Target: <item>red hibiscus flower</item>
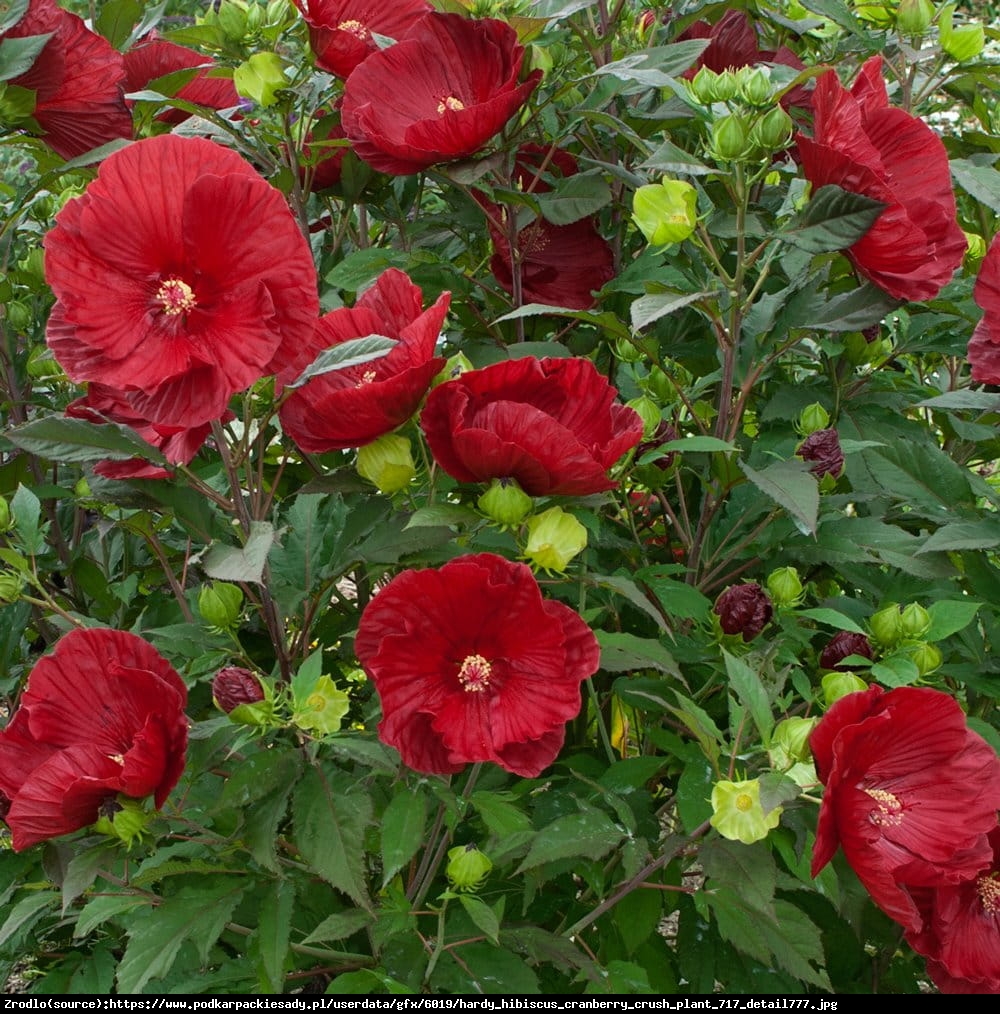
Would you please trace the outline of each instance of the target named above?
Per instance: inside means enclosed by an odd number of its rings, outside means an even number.
[[[132,137],[132,119],[123,97],[124,66],[122,56],[102,37],[89,30],[80,18],[62,9],[52,0],[31,0],[28,11],[3,38],[52,35],[30,69],[10,80],[10,84],[35,92],[34,119],[46,144],[64,158],[70,159],[113,140]]]
[[[533,778],[554,761],[564,741],[565,723],[577,715],[581,704],[579,683],[596,672],[600,651],[593,633],[577,614],[563,604],[544,600],[529,567],[486,553],[459,558],[436,570],[404,571],[375,595],[363,613],[355,642],[357,656],[379,692],[384,716],[379,726],[380,738],[397,749],[408,767],[431,773],[455,773],[469,762],[492,761],[514,774]]]
[[[421,417],[421,425],[436,461],[454,478],[463,482],[481,482],[496,478],[514,478],[529,495],[586,495],[614,488],[616,483],[607,476],[608,469],[643,438],[643,422],[635,411],[614,401],[617,391],[586,359],[536,359],[527,357],[468,372],[431,390]]]
[[[444,292],[428,310],[422,312],[422,293],[401,270],[389,269],[360,297],[353,309],[339,308],[321,318],[314,339],[315,351],[374,333],[398,340],[387,356],[360,365],[320,375],[293,392],[279,410],[283,429],[302,450],[313,453],[360,447],[405,423],[417,410],[433,379],[444,365],[444,358],[434,356],[434,348],[449,306],[450,294]]]
[[[865,236],[846,251],[857,271],[896,299],[920,301],[935,297],[961,262],[967,241],[958,225],[947,154],[941,141],[927,125],[903,110],[890,107],[881,70],[881,56],[867,60],[850,92],[843,88],[833,70],[820,77],[812,97],[815,115],[813,138],[795,136],[805,175],[816,189],[831,183],[881,201],[888,205]]]
[[[521,304],[534,302],[571,309],[588,309],[596,303],[592,292],[598,290],[614,276],[613,253],[609,244],[598,234],[593,217],[557,227],[540,217],[520,229],[516,236],[517,264],[513,264],[508,226],[510,210],[490,201],[480,192],[474,190],[474,196],[487,215],[487,223],[494,251],[490,266],[495,277],[507,292],[515,294],[514,271],[519,273]],[[514,175],[516,184],[527,193],[545,193],[553,188],[543,177],[542,165],[549,174],[566,177],[577,173],[577,162],[568,152],[528,144],[520,149]]]
[[[927,967],[929,974],[942,993],[969,994],[1000,994],[1000,827],[995,827],[988,836],[992,851],[992,862],[975,877],[963,882],[934,889],[914,889],[913,894],[925,924],[921,932],[907,934],[907,940],[916,951],[928,958]]]
[[[972,369],[972,380],[989,384],[1000,384],[1000,236],[994,238],[988,251],[981,264],[974,290],[974,300],[984,311],[984,316],[974,330],[968,348],[968,355]]]
[[[469,20],[460,15],[432,13],[423,17],[405,39],[368,57],[350,76],[345,87],[341,120],[357,154],[376,170],[395,175],[412,174],[437,163],[469,157],[481,149],[525,103],[543,74],[537,69],[522,83],[518,83],[524,52],[512,27],[494,19]]]
[[[128,426],[148,443],[160,450],[171,464],[187,464],[192,460],[211,432],[211,424],[207,423],[191,428],[157,425],[151,423],[134,410],[123,393],[105,385],[91,383],[85,396],[67,406],[65,415],[100,424],[116,423]],[[103,460],[93,468],[96,473],[110,479],[146,478],[165,478],[171,475],[170,471],[140,458],[125,460]]]
[[[237,106],[239,97],[231,78],[208,76],[213,65],[211,59],[193,50],[158,37],[153,33],[124,54],[127,92],[139,92],[158,78],[186,69],[200,68],[193,78],[173,93],[177,98],[212,109],[224,109]],[[162,122],[177,124],[189,118],[191,114],[181,109],[170,109],[156,117]]]
[[[191,428],[221,417],[231,396],[267,374],[309,363],[308,347],[318,314],[315,271],[310,249],[280,193],[269,185],[237,154],[205,139],[164,135],[135,143],[107,158],[84,195],[66,204],[45,241],[47,279],[58,299],[48,323],[47,341],[68,375],[77,382],[96,381],[122,391],[135,411],[154,424]]]
[[[830,861],[838,845],[877,905],[912,933],[921,933],[924,921],[911,895],[911,888],[953,885],[972,879],[991,862],[992,852],[987,835],[996,826],[1000,797],[1000,758],[982,738],[968,729],[961,707],[947,694],[932,689],[903,687],[884,692],[874,685],[866,691],[850,694],[835,703],[809,737],[818,775],[825,786],[812,862],[814,876]]]
[[[36,663],[14,716],[0,735],[0,791],[11,803],[4,819],[12,831],[14,850],[21,851],[41,841],[77,830],[95,822],[103,804],[121,794],[140,800],[152,794],[159,809],[183,772],[187,739],[186,687],[176,672],[150,644],[131,633],[107,629],[75,629],[62,638],[53,652]]]
[[[399,41],[433,8],[424,0],[394,0],[390,3],[361,0],[294,0],[308,26],[310,42],[319,67],[338,77],[347,78],[358,65],[378,50],[372,32]]]

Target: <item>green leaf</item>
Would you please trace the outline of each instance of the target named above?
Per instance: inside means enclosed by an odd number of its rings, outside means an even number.
[[[872,679],[892,688],[912,685],[919,679],[920,673],[915,663],[909,658],[901,654],[895,654],[884,658],[872,665],[869,671]]]
[[[404,530],[420,527],[436,527],[446,525],[457,528],[465,527],[480,520],[480,516],[471,508],[456,504],[445,504],[432,505],[418,508],[410,517],[405,526]]]
[[[631,634],[602,631],[597,631],[596,635],[601,648],[601,668],[608,672],[619,672],[650,668],[654,668],[671,675],[680,675],[677,665],[672,656],[658,640],[639,637]]]
[[[479,898],[460,893],[458,897],[463,907],[474,923],[486,936],[489,941],[496,946],[499,946],[498,936],[500,929],[500,921],[493,909]]]
[[[303,386],[311,379],[332,372],[363,364],[386,356],[398,344],[397,340],[381,335],[374,334],[342,342],[322,351],[312,363],[292,382],[285,387],[293,390]]]
[[[132,428],[116,423],[98,424],[79,419],[51,416],[38,419],[7,431],[5,435],[13,444],[38,456],[61,462],[85,463],[104,459],[113,460],[127,460],[138,457],[163,467],[169,464],[161,452],[147,443]]]
[[[515,875],[559,859],[582,857],[596,860],[601,858],[622,841],[626,833],[600,811],[592,810],[585,813],[578,813],[559,818],[538,833],[527,855],[516,871]]]
[[[635,582],[628,578],[616,575],[597,575],[594,579],[597,587],[608,589],[630,602],[656,623],[659,628],[665,628],[663,618],[646,595]]]
[[[908,509],[924,509],[933,517],[940,517],[942,521],[950,520],[958,504],[975,505],[975,498],[967,471],[936,446],[898,438],[885,447],[861,452],[861,456],[881,489],[892,501],[905,503]]]
[[[785,509],[803,534],[815,535],[819,505],[819,490],[816,478],[809,472],[809,463],[789,460],[777,462],[757,472],[741,460],[740,468],[754,486]]]
[[[637,167],[643,169],[649,169],[657,172],[696,176],[710,174],[718,170],[700,162],[689,153],[667,140]]]
[[[252,521],[250,532],[244,545],[240,547],[217,544],[209,549],[202,562],[202,567],[208,577],[219,580],[255,583],[262,583],[264,570],[275,535],[273,527],[268,521]]]
[[[109,862],[116,852],[116,846],[104,842],[78,853],[69,861],[61,884],[62,904],[62,911],[64,915],[70,905],[93,884],[99,870]]]
[[[145,5],[137,0],[110,0],[101,4],[94,23],[94,29],[117,49],[121,49],[130,37],[133,26],[142,16]]]
[[[928,609],[931,619],[931,625],[924,639],[931,642],[940,641],[965,628],[973,619],[983,603],[964,599],[962,600],[937,600]]]
[[[113,894],[99,895],[88,901],[81,911],[73,931],[74,937],[81,938],[87,936],[96,928],[106,921],[122,913],[139,907],[152,905],[152,897],[144,895],[130,894]]]
[[[846,249],[862,238],[878,218],[886,206],[883,202],[859,194],[846,191],[833,183],[822,187],[814,193],[804,210],[779,233],[779,237],[813,254]]]
[[[163,977],[169,972],[182,945],[189,940],[194,943],[203,963],[207,963],[209,951],[224,929],[241,897],[241,890],[228,882],[209,886],[185,887],[159,905],[138,913],[131,918],[128,929],[129,941],[117,970],[118,993],[140,993],[151,979]]]
[[[874,43],[872,36],[864,30],[861,22],[856,18],[843,0],[802,0],[802,6],[807,10],[820,15],[832,21],[852,34],[870,43]]]
[[[969,410],[985,413],[1000,411],[1000,394],[984,391],[963,389],[945,393],[916,403],[914,407],[921,407],[950,410]]]
[[[632,331],[637,332],[659,319],[700,300],[718,295],[710,290],[691,293],[661,293],[642,296],[633,302],[630,310]]]
[[[44,553],[46,547],[40,520],[41,506],[38,497],[24,485],[20,484],[10,502],[10,511],[20,544],[26,554],[34,556]]]
[[[692,67],[708,44],[708,40],[692,39],[652,48],[640,53],[631,55],[600,67],[590,75],[609,74],[616,78],[636,82],[658,88],[670,85],[673,78]]]
[[[42,889],[41,891],[32,891],[22,898],[14,905],[0,929],[0,947],[4,944],[23,928],[29,927],[40,918],[46,908],[52,908],[54,912],[57,908],[58,892]]]
[[[309,767],[297,788],[293,803],[295,841],[304,858],[323,879],[350,897],[361,907],[367,909],[371,907],[365,879],[365,851],[364,832],[372,818],[372,802],[366,788],[347,776],[336,778]]]
[[[390,994],[411,994],[417,991],[377,969],[361,969],[357,971],[344,973],[335,977],[326,989],[326,995],[366,995],[377,994],[383,990]]]
[[[723,649],[723,655],[730,684],[740,701],[748,710],[763,740],[767,742],[774,724],[770,701],[759,674],[743,661]]]
[[[6,81],[25,73],[30,69],[53,34],[48,34],[10,38],[4,38],[0,44],[0,81]]]
[[[27,11],[31,0],[5,0],[0,6],[0,35],[4,34],[19,22]]]
[[[492,323],[499,323],[539,315],[559,316],[588,323],[626,341],[630,339],[630,333],[614,313],[583,311],[537,303],[528,303],[495,319]],[[572,355],[564,347],[550,342],[544,343],[520,343],[507,349],[511,358],[518,358],[521,350],[527,346],[535,356],[541,354],[540,344],[551,350],[545,354],[558,357]]]
[[[530,818],[520,809],[495,792],[474,792],[470,798],[472,805],[481,817],[488,831],[497,838],[507,838],[519,832],[528,831],[531,827]]]
[[[654,566],[639,570],[635,574],[636,580],[649,586],[654,593],[668,616],[681,619],[703,620],[707,618],[712,607],[713,602],[691,585],[671,577],[660,567]]]
[[[916,550],[918,555],[931,552],[968,550],[991,549],[1000,544],[1000,522],[991,517],[984,517],[974,521],[964,521],[945,524],[926,539],[922,546]]]
[[[988,207],[995,213],[1000,214],[1000,173],[994,167],[975,163],[966,159],[955,159],[950,162],[951,172],[955,182],[977,201]]]
[[[257,932],[254,939],[257,956],[259,960],[260,983],[263,993],[277,994],[282,992],[285,976],[285,960],[288,953],[291,925],[296,893],[295,886],[291,881],[282,880],[274,883],[262,896]]]
[[[306,944],[321,942],[337,941],[348,938],[368,926],[373,920],[372,913],[360,910],[354,909],[332,914],[325,919],[302,941]]]
[[[410,266],[410,257],[406,252],[381,246],[356,250],[344,257],[325,277],[325,282],[332,288],[356,292],[371,282],[390,267],[405,269]]]
[[[657,448],[658,452],[678,451],[682,453],[687,452],[731,452],[739,450],[735,445],[712,436],[701,436],[696,435],[668,441]]]
[[[416,853],[423,843],[426,821],[426,804],[423,794],[413,792],[405,783],[400,783],[397,793],[386,808],[382,817],[383,888]]]
[[[537,194],[536,198],[543,218],[552,224],[558,226],[568,225],[592,215],[611,202],[612,197],[610,188],[601,176],[594,174],[581,173],[560,180],[551,191]]]
[[[796,610],[795,615],[805,617],[833,627],[838,630],[847,631],[862,634],[866,633],[864,629],[849,617],[833,609],[820,607],[810,609]]]
[[[787,326],[839,333],[862,330],[883,320],[889,313],[900,305],[900,301],[894,299],[869,281],[844,293],[827,300],[812,289],[807,289],[794,300],[796,310],[787,322]]]

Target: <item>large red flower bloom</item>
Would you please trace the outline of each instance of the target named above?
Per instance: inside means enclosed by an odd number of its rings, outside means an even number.
[[[421,19],[405,39],[368,57],[348,78],[343,98],[342,123],[358,155],[378,171],[396,175],[412,174],[437,163],[468,157],[480,150],[524,104],[542,76],[541,70],[532,71],[523,83],[518,83],[524,52],[512,27],[494,19],[469,20],[460,15],[431,13]]]
[[[66,409],[66,416],[100,424],[116,423],[128,426],[148,443],[160,450],[171,464],[187,464],[192,460],[204,443],[211,430],[211,424],[207,423],[194,427],[165,426],[153,424],[136,412],[122,392],[99,383],[91,383],[85,396],[74,401]],[[106,459],[96,464],[93,470],[98,474],[110,479],[147,478],[163,478],[171,476],[171,471],[139,458],[123,460]]]
[[[58,300],[48,323],[47,341],[68,375],[77,382],[96,381],[121,390],[137,413],[152,423],[190,428],[221,417],[232,394],[244,390],[263,375],[309,363],[309,344],[319,311],[312,254],[281,194],[262,179],[239,155],[207,140],[164,135],[135,143],[107,158],[84,195],[66,204],[45,241],[47,278]]]
[[[450,293],[442,294],[430,309],[422,312],[422,292],[401,270],[389,269],[360,297],[353,309],[339,308],[321,318],[315,334],[316,351],[367,335],[381,335],[398,340],[388,355],[361,365],[320,375],[292,393],[279,410],[283,429],[303,451],[314,453],[362,446],[405,423],[415,412],[434,378],[444,365],[444,358],[434,356],[434,348],[450,303]]]
[[[984,311],[984,315],[974,330],[968,348],[968,356],[972,369],[972,380],[990,384],[1000,384],[1000,235],[993,239],[989,249],[981,264],[974,290],[975,301]]]
[[[596,303],[592,292],[601,288],[614,276],[613,255],[610,245],[598,234],[593,216],[566,225],[556,226],[539,217],[518,230],[515,243],[520,280],[522,304],[534,302],[572,309],[588,309]],[[528,144],[519,151],[514,177],[518,186],[527,193],[544,193],[552,189],[542,172],[565,177],[577,173],[577,161],[567,152],[557,149],[549,160],[549,149]],[[490,266],[495,277],[507,292],[514,293],[514,270],[508,226],[509,209],[490,201],[480,192],[474,190],[474,196],[487,215],[487,223],[494,251]]]
[[[912,933],[921,932],[923,920],[908,889],[956,884],[973,878],[991,862],[992,852],[987,835],[996,826],[1000,797],[1000,758],[982,738],[968,729],[961,707],[948,694],[932,689],[903,687],[884,692],[876,686],[847,696],[834,704],[809,737],[819,778],[825,786],[812,862],[814,877],[840,848],[877,905]]]
[[[920,301],[935,297],[961,262],[967,241],[957,223],[947,152],[938,136],[924,123],[903,110],[890,107],[879,56],[867,60],[850,92],[843,87],[832,70],[818,80],[813,97],[815,120],[812,140],[800,134],[795,137],[805,174],[816,189],[831,183],[881,201],[888,205],[865,236],[846,251],[857,271],[896,299]]]
[[[346,78],[363,61],[378,50],[372,32],[399,41],[433,8],[424,0],[393,0],[392,4],[373,0],[293,0],[307,22],[311,46],[319,67],[338,77]]]
[[[585,359],[536,359],[527,357],[468,372],[432,390],[421,416],[421,425],[436,461],[452,476],[462,482],[481,482],[496,478],[514,478],[531,495],[587,495],[616,487],[607,470],[643,437],[643,422],[635,411],[616,402],[616,389]]]
[[[942,886],[936,889],[914,889],[913,893],[925,925],[921,932],[907,934],[907,940],[914,949],[928,958],[927,970],[942,993],[983,994],[1000,994],[1000,827],[996,827],[989,835],[992,852],[992,863],[973,878],[958,884]]]
[[[52,0],[31,0],[28,11],[3,38],[52,35],[30,69],[10,80],[10,84],[35,92],[34,118],[46,143],[63,158],[70,159],[113,140],[132,137],[132,119],[123,97],[124,66],[122,56],[104,38],[89,30],[80,18],[62,9]]]
[[[564,741],[565,723],[577,715],[581,702],[579,684],[597,670],[600,654],[595,636],[577,614],[561,603],[544,600],[529,567],[486,553],[459,558],[436,570],[404,571],[375,595],[363,613],[355,642],[356,654],[379,692],[384,716],[379,726],[380,737],[399,751],[405,764],[419,771],[454,774],[469,762],[491,761],[516,774],[533,778],[554,761]]]
[[[174,93],[177,98],[212,109],[224,109],[236,106],[239,102],[239,96],[231,78],[208,76],[214,61],[196,51],[161,38],[153,33],[124,53],[127,92],[143,91],[154,80],[182,70],[200,68],[194,76]],[[177,124],[189,118],[191,114],[181,109],[169,109],[156,118],[162,122]]]
[[[36,663],[14,716],[0,735],[0,794],[11,803],[4,819],[12,831],[14,849],[20,851],[40,841],[82,828],[96,821],[103,803],[121,794],[138,799],[151,795],[159,809],[183,772],[187,740],[186,687],[174,669],[150,644],[134,634],[108,629],[75,629],[61,639],[53,652]]]

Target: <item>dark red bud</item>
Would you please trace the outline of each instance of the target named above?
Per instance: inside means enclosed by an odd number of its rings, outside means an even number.
[[[835,479],[839,477],[844,468],[844,457],[837,432],[833,429],[815,430],[799,447],[797,453],[803,460],[813,463],[810,470],[819,479],[829,474]]]
[[[845,672],[850,670],[850,666],[841,666],[840,662],[845,658],[851,655],[856,655],[871,659],[874,655],[868,638],[863,634],[846,631],[842,631],[833,637],[821,653],[819,663],[821,668]]]
[[[257,703],[264,700],[264,691],[257,677],[247,669],[236,667],[227,667],[218,671],[213,680],[212,687],[213,698],[220,709],[228,714],[240,705]]]
[[[752,640],[771,619],[773,608],[770,598],[759,584],[752,582],[729,587],[718,597],[713,610],[719,617],[721,629],[729,635],[741,634],[745,642]]]

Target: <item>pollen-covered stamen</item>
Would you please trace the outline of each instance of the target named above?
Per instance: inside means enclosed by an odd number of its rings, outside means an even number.
[[[466,692],[480,693],[486,690],[489,685],[492,668],[490,663],[481,655],[476,654],[465,657],[458,673],[458,679]]]
[[[465,109],[464,103],[457,97],[450,95],[444,98],[438,103],[437,110],[438,114],[443,114],[446,110],[457,111]]]
[[[360,379],[355,386],[356,388],[360,388],[373,382],[377,379],[377,373],[373,370],[367,370],[362,375]]]
[[[736,808],[742,812],[749,812],[753,807],[753,800],[752,796],[746,793],[741,793],[736,796],[735,803]]]
[[[163,311],[167,316],[175,316],[192,310],[197,304],[193,290],[187,283],[180,279],[173,278],[165,281],[160,285],[155,297],[156,301],[162,305]]]
[[[349,19],[337,25],[337,30],[348,32],[363,41],[367,40],[369,36],[369,32],[365,25],[355,19]]]
[[[987,875],[980,876],[977,881],[976,886],[984,912],[989,915],[1000,915],[1000,871],[994,871]]]
[[[879,805],[869,812],[868,818],[871,823],[877,826],[896,826],[903,821],[903,805],[893,794],[885,790],[877,789],[864,789],[863,791],[868,795]]]

